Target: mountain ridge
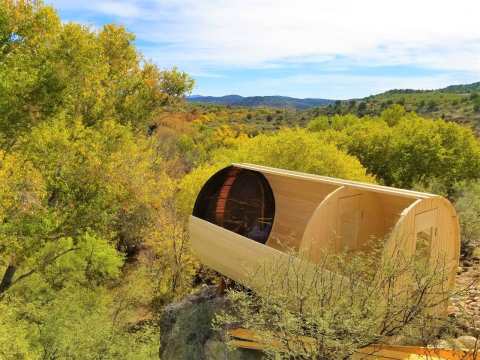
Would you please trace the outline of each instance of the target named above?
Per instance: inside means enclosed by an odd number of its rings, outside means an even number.
[[[299,109],[307,109],[316,107],[327,106],[333,104],[338,100],[334,99],[316,98],[298,98],[278,95],[264,96],[241,96],[236,94],[232,94],[221,96],[207,96],[196,94],[187,97],[187,102],[196,103],[250,107],[291,107]],[[340,100],[343,102],[352,100],[363,101],[373,98],[397,94],[423,94],[427,93],[462,94],[476,92],[480,92],[480,81],[468,84],[464,84],[450,85],[442,88],[434,89],[391,89],[378,94],[374,94],[361,98],[354,98],[346,100]]]
[[[263,106],[268,107],[291,107],[301,109],[306,109],[315,107],[324,106],[334,103],[336,100],[317,98],[297,98],[285,96],[254,96],[244,97],[239,95],[231,94],[232,95],[218,96],[220,97],[210,96],[194,95],[186,97],[188,102],[195,103],[236,106],[251,107],[259,107]]]

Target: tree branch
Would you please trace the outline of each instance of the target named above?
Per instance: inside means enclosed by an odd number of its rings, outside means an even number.
[[[76,248],[71,248],[64,251],[48,259],[40,266],[38,266],[34,268],[28,272],[20,276],[14,281],[13,281],[11,285],[13,285],[25,278],[30,276],[39,270],[54,262],[59,258],[71,252],[75,251],[79,249],[78,247],[74,247]]]

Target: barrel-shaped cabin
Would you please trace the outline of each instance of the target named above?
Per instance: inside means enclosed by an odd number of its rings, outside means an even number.
[[[449,201],[437,195],[321,176],[249,164],[233,164],[213,175],[205,184],[198,195],[190,221],[190,232],[193,249],[203,263],[226,276],[249,286],[247,278],[249,271],[270,258],[280,256],[293,250],[306,255],[311,262],[318,263],[325,252],[354,251],[363,249],[377,239],[384,241],[385,247],[398,250],[408,257],[418,255],[430,260],[442,258],[448,273],[448,287],[452,288],[458,263],[460,249],[459,226],[455,210]]]

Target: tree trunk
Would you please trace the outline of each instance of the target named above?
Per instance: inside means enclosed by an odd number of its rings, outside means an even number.
[[[0,295],[4,293],[12,284],[13,278],[17,269],[16,266],[9,264],[6,270],[0,283]]]

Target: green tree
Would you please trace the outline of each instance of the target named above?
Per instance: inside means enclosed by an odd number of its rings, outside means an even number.
[[[90,233],[100,240],[112,241],[111,245],[128,253],[146,238],[156,216],[171,188],[170,183],[147,140],[142,141],[134,136],[130,128],[111,122],[105,122],[98,128],[86,127],[79,122],[70,127],[63,118],[38,125],[30,134],[22,138],[18,146],[18,151],[29,160],[33,170],[29,172],[17,169],[19,180],[15,177],[6,178],[6,189],[13,187],[17,191],[10,195],[11,201],[2,203],[2,212],[6,214],[0,229],[0,235],[7,245],[3,249],[2,257],[8,264],[3,277],[3,292],[9,288],[9,283],[14,283],[38,271],[72,251],[81,251],[80,240]],[[15,279],[14,275],[20,267],[22,274]],[[18,182],[26,189],[19,188]]]
[[[341,130],[347,127],[365,120],[351,114],[346,115],[336,115],[328,117],[324,116],[318,117],[313,119],[308,123],[307,128],[310,131],[320,131],[330,129],[337,130]]]
[[[172,201],[174,183],[166,174],[168,154],[160,152],[159,139],[144,134],[168,104],[176,103],[193,88],[193,79],[176,69],[162,71],[144,59],[134,46],[134,36],[121,26],[107,25],[98,30],[74,23],[62,22],[53,8],[35,0],[0,0],[0,357],[7,359],[87,359],[110,358],[141,359],[156,358],[158,353],[158,337],[153,315],[156,306],[188,292],[196,265],[183,240],[186,234],[183,221],[177,226]]]
[[[170,71],[166,71],[161,74],[160,79],[160,87],[164,93],[168,95],[173,98],[180,98],[186,94],[190,94],[192,90],[194,85],[194,81],[184,72],[179,71],[175,66]]]
[[[161,290],[165,297],[171,299],[173,294],[180,295],[188,291],[194,265],[185,254],[186,248],[174,252],[177,246],[167,242],[166,225],[166,203],[172,194],[173,184],[163,171],[163,160],[158,158],[149,138],[134,133],[130,127],[111,121],[88,127],[78,120],[73,124],[62,118],[43,122],[21,137],[11,152],[3,155],[0,164],[0,305],[11,310],[0,316],[0,322],[7,330],[19,324],[13,335],[19,338],[9,345],[12,338],[0,332],[0,351],[26,358],[61,358],[97,359],[101,354],[107,358],[155,358],[158,346],[155,326],[139,325],[134,332],[130,328],[136,321],[135,306],[150,307],[156,295],[147,285],[156,281],[169,284],[172,278],[178,279],[176,285]],[[121,285],[126,258],[135,259],[140,249],[147,249],[156,256],[155,271],[147,274],[135,271],[136,278],[127,281],[143,284],[142,290],[127,296]],[[185,262],[180,268],[174,259]],[[122,320],[112,321],[119,316],[122,312]],[[91,328],[97,330],[92,338]]]
[[[146,129],[164,106],[190,92],[194,83],[188,75],[176,69],[161,71],[153,64],[144,60],[133,44],[134,36],[122,27],[113,25],[106,25],[98,32],[86,26],[73,23],[62,23],[55,11],[40,1],[23,1],[1,0],[0,7],[1,50],[0,56],[0,134],[4,143],[11,144],[21,134],[40,122],[63,113],[74,119],[81,118],[88,126],[107,119],[115,119],[125,124],[131,123],[142,129]]]
[[[470,129],[442,120],[429,120],[418,117],[403,120],[394,128],[391,142],[387,145],[391,146],[391,156],[388,160],[394,184],[405,187],[411,187],[414,182],[432,178],[442,179],[443,183],[450,189],[457,181],[477,178],[480,170],[480,144]]]
[[[479,111],[480,113],[480,98],[477,98],[474,103],[473,107],[473,111],[478,113]]]
[[[4,144],[9,145],[13,142],[17,133],[27,130],[31,125],[37,122],[44,116],[52,113],[58,104],[61,87],[55,79],[55,71],[49,61],[56,44],[61,27],[60,19],[56,15],[53,9],[40,4],[24,1],[2,0],[0,4],[0,25],[1,33],[0,66],[0,139]]]
[[[428,102],[427,106],[427,110],[431,112],[439,110],[438,109],[438,103],[433,99],[432,99]]]
[[[0,355],[2,359],[10,360],[19,359],[33,359],[39,357],[39,353],[35,347],[29,342],[29,337],[37,335],[36,332],[25,319],[22,319],[16,307],[0,303]]]
[[[358,104],[357,111],[358,116],[364,116],[367,110],[367,106],[366,102],[363,101]]]
[[[382,112],[380,116],[389,126],[393,126],[397,124],[400,120],[402,118],[405,116],[406,112],[405,108],[401,105],[397,104],[395,104],[384,110]]]
[[[409,188],[418,183],[428,184],[434,179],[441,182],[450,194],[453,190],[455,183],[462,180],[477,179],[480,172],[480,144],[471,130],[460,125],[442,120],[434,120],[423,118],[412,113],[407,113],[399,118],[402,109],[398,108],[394,115],[395,119],[393,126],[389,126],[383,117],[367,119],[363,121],[337,120],[339,131],[325,131],[326,127],[318,120],[313,121],[308,129],[318,132],[319,136],[331,142],[335,143],[350,154],[356,156],[365,167],[387,185]],[[385,116],[392,120],[392,114],[386,113]]]

